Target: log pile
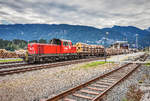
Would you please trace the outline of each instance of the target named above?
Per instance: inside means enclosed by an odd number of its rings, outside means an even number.
[[[104,54],[104,47],[101,45],[91,45],[79,42],[78,44],[77,42],[75,46],[77,50],[77,53],[82,53],[80,54],[84,53],[83,54],[93,55]]]
[[[126,49],[121,49],[111,48],[107,48],[106,51],[107,55],[117,55],[121,54],[126,53],[128,52],[128,49],[127,52],[126,51]]]
[[[22,56],[24,55],[22,54],[18,54],[15,52],[6,51],[5,49],[0,49],[0,58],[18,58]]]

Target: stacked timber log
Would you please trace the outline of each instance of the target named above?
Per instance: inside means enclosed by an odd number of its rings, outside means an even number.
[[[76,46],[75,44],[77,51],[77,53],[82,54],[93,55],[97,55],[104,54],[104,47],[101,45],[91,45],[79,42],[80,43],[76,43]]]
[[[129,53],[129,50],[125,49],[121,49],[111,48],[107,48],[106,51],[107,55],[116,55],[125,53]]]
[[[82,43],[76,43],[76,45],[75,45],[78,53],[89,53],[89,48],[90,48],[88,44]]]
[[[21,57],[25,56],[26,52],[26,50],[25,50],[19,49],[21,50],[15,50],[15,53],[19,55],[19,57]]]
[[[15,52],[6,51],[5,49],[0,49],[0,58],[18,58],[22,56],[24,55],[22,54],[18,54]]]
[[[109,48],[107,48],[106,51],[107,55],[110,55],[108,56],[113,55],[117,55],[118,51],[117,49]]]

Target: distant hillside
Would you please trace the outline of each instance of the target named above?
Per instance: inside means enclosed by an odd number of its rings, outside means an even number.
[[[82,42],[90,44],[104,44],[104,40],[106,36],[107,39],[107,45],[108,45],[116,41],[117,40],[128,40],[132,47],[135,43],[135,38],[136,34],[138,34],[138,38],[139,46],[142,47],[149,46],[150,44],[150,34],[149,29],[145,30],[140,29],[132,26],[114,26],[111,28],[106,28],[100,29],[92,27],[86,26],[74,25],[60,24],[58,25],[54,24],[48,25],[50,24],[16,24],[12,25],[0,25],[0,38],[8,40],[19,39],[26,40],[38,40],[42,38],[45,39],[49,40],[53,38],[57,38],[66,39],[72,40],[74,43],[77,42]],[[109,34],[107,35],[106,35],[106,31]]]
[[[150,26],[147,30],[146,28],[145,30],[150,32]]]

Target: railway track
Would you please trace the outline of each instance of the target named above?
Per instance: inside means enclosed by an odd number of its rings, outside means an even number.
[[[101,57],[102,58],[98,57],[97,58],[83,59],[68,61],[58,62],[46,64],[40,64],[35,66],[32,64],[33,65],[26,64],[22,64],[12,65],[8,65],[4,66],[6,65],[0,67],[0,69],[10,68],[14,68],[13,69],[7,70],[1,70],[0,72],[0,76],[3,76],[11,74],[25,72],[30,71],[43,69],[55,67],[68,65],[72,64],[76,64],[79,63],[92,61],[97,60],[104,59]],[[20,67],[24,66],[28,66],[28,65],[31,67],[16,68],[14,67],[19,67],[20,65]]]
[[[103,96],[115,86],[126,78],[140,66],[141,66],[141,64],[137,64],[130,63],[126,64],[125,65],[118,68],[108,73],[102,75],[96,78],[85,83],[70,89],[52,98],[45,100],[48,101],[101,101]],[[147,56],[143,56],[144,60],[148,57]]]
[[[17,63],[12,63],[0,65],[0,69],[12,68],[25,66],[30,65],[28,64],[23,62],[19,62]]]

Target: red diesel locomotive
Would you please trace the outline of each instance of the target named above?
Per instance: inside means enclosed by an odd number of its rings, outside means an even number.
[[[50,44],[33,43],[29,43],[27,47],[27,51],[26,55],[23,59],[27,62],[32,63],[36,62],[51,61],[69,58],[75,58],[76,55],[77,57],[76,47],[71,44],[73,43],[69,40],[68,40],[52,39],[50,42]]]

